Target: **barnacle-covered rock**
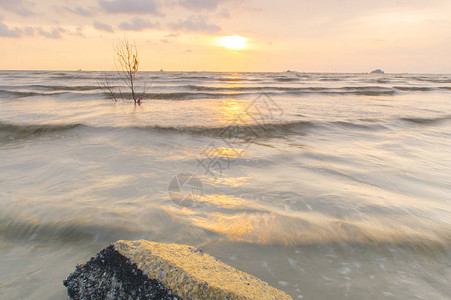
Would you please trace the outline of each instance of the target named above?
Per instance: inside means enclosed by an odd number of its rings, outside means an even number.
[[[225,264],[201,250],[186,245],[157,243],[143,240],[137,241],[118,241],[103,250],[84,265],[80,266],[63,282],[67,288],[69,296],[75,299],[214,299],[292,299],[289,295],[270,286],[265,282],[253,276]]]

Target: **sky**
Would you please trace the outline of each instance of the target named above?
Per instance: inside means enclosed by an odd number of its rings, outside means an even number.
[[[389,73],[451,73],[451,1],[446,0],[215,0],[0,0],[0,70],[114,70],[113,45],[125,37],[136,44],[140,54],[140,70],[195,71],[281,71],[292,70],[302,72],[367,72],[379,68]],[[243,49],[230,49],[220,44],[220,37],[237,35],[247,39],[247,46]]]

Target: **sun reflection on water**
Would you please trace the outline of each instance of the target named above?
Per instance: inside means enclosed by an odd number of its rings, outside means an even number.
[[[220,124],[228,126],[233,124],[240,125],[249,124],[251,121],[251,119],[247,113],[248,102],[243,99],[240,100],[232,97],[234,93],[231,93],[231,98],[227,98],[220,101],[215,108],[213,113],[214,115],[213,117],[220,121]],[[235,90],[246,87],[244,81],[241,81],[243,74],[238,74],[233,73],[228,75],[225,82],[214,86],[217,88],[221,88]]]

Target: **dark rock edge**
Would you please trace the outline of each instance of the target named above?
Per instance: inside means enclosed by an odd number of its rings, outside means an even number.
[[[75,271],[69,275],[63,283],[67,290],[69,297],[76,300],[83,299],[149,299],[178,300],[182,298],[175,295],[157,280],[148,278],[135,264],[115,250],[114,245],[110,245],[93,257],[85,265],[77,265]]]

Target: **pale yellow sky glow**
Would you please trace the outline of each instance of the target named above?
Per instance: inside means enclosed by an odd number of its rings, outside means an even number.
[[[141,69],[147,70],[218,71],[277,71],[294,70],[304,72],[367,72],[377,68],[390,72],[433,73],[451,73],[451,2],[447,0],[410,0],[388,1],[350,0],[344,1],[326,0],[310,1],[302,0],[260,1],[216,0],[176,0],[170,1],[144,0],[0,0],[0,69],[22,69],[109,70],[113,68],[112,44],[125,36],[136,42],[141,56]],[[218,42],[224,36],[239,36],[233,40]]]
[[[238,50],[242,50],[246,48],[247,46],[247,38],[235,35],[236,36],[226,36],[219,38],[218,43],[221,46],[225,47],[229,49]]]

